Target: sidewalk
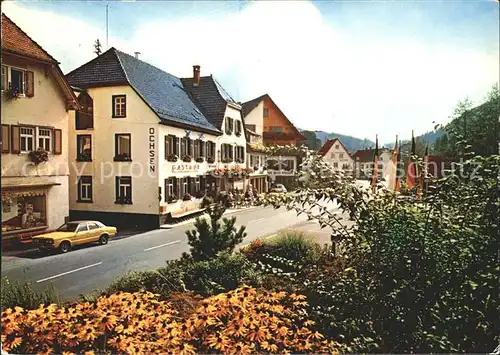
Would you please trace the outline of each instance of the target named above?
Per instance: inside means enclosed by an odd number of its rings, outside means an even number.
[[[181,222],[177,223],[169,224],[165,224],[160,226],[161,229],[171,229],[175,227],[181,226],[193,223],[195,218],[195,217],[206,218],[209,216],[205,213],[203,213],[199,214],[201,210],[196,211],[191,214],[198,214],[198,216],[194,216]],[[261,207],[262,206],[250,206],[250,207],[226,209],[223,215],[224,216],[225,216],[240,212],[247,211]]]

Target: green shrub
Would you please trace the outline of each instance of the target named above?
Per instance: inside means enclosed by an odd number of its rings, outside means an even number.
[[[207,208],[209,219],[203,218],[197,218],[194,224],[195,230],[186,231],[190,248],[191,257],[196,260],[207,260],[214,257],[220,252],[232,252],[237,244],[241,243],[246,235],[245,230],[245,226],[240,226],[238,231],[235,226],[236,217],[229,218],[221,218],[226,208],[218,203]]]
[[[209,196],[205,196],[202,200],[200,207],[202,208],[206,208],[210,206],[214,203],[214,199],[213,198]]]
[[[62,304],[62,297],[56,292],[52,284],[51,284],[41,292],[34,291],[30,282],[28,281],[21,282],[17,281],[11,282],[5,276],[1,281],[1,309],[10,308],[17,306],[29,309],[33,309],[37,308],[42,304],[53,304],[51,303]]]
[[[306,263],[310,262],[313,263],[319,260],[321,256],[321,246],[311,238],[313,237],[302,231],[290,229],[290,230],[281,231],[276,237],[272,238],[266,243],[268,246],[267,251],[268,253],[295,261],[300,261]]]
[[[191,291],[206,296],[232,290],[245,283],[251,285],[259,285],[260,274],[253,269],[251,264],[242,254],[232,253],[221,253],[208,260],[197,261],[190,257],[185,257],[179,260],[167,262],[166,266],[153,271],[130,272],[118,279],[106,290],[104,294],[110,294],[118,291],[129,292],[148,291],[159,294],[163,300],[173,293]]]

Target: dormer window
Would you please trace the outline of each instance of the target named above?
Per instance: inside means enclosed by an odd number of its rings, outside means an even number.
[[[2,69],[1,78],[2,79],[1,86],[1,90],[11,90],[13,94],[18,95],[29,97],[34,97],[34,72],[19,68],[2,65]]]

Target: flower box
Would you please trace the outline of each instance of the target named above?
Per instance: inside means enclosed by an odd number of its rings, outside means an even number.
[[[199,157],[194,160],[198,163],[203,163],[204,161],[204,157]]]
[[[127,197],[122,197],[117,199],[116,198],[115,204],[132,204],[132,202],[131,198]]]
[[[182,162],[191,162],[192,158],[192,157],[188,155],[184,155],[186,156],[183,156],[182,160],[184,161]]]
[[[178,160],[178,156],[176,155],[168,155],[167,157],[167,161],[172,162],[177,162]]]
[[[124,154],[120,154],[114,157],[114,161],[124,161],[122,162],[128,161],[132,161],[131,157],[128,155]]]
[[[48,152],[44,149],[40,147],[37,150],[29,152],[28,157],[29,155],[30,160],[36,165],[41,164],[39,163],[47,162],[48,160]]]
[[[215,159],[212,157],[208,157],[207,160],[208,163],[211,164],[215,162]]]

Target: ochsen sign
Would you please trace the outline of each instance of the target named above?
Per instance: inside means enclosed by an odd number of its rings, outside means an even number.
[[[154,127],[150,127],[152,128],[149,128],[149,172],[155,172],[155,131]]]

